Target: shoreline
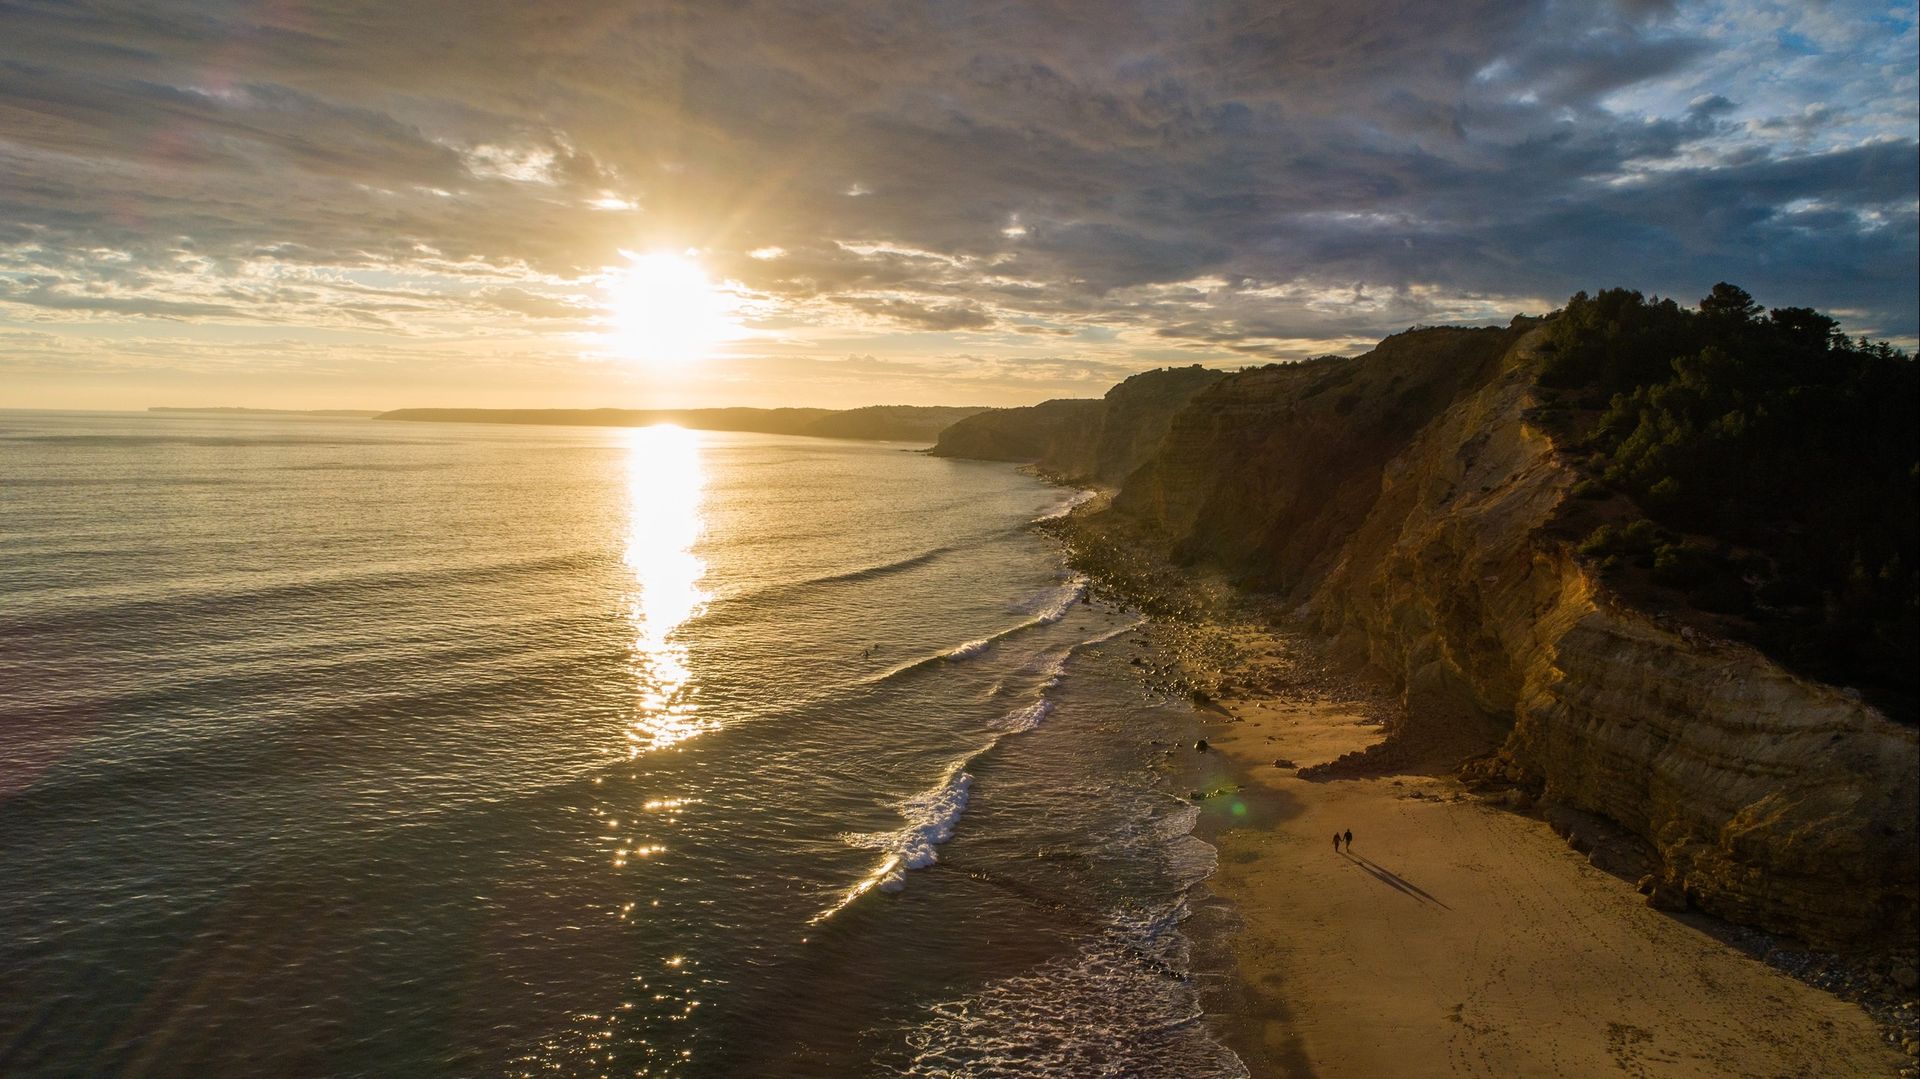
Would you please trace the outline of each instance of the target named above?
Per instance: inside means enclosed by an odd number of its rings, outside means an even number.
[[[1327,641],[1285,627],[1284,615],[1229,587],[1199,580],[1077,529],[1064,537],[1096,587],[1147,613],[1137,666],[1149,684],[1173,693],[1188,689],[1204,751],[1174,746],[1167,779],[1203,807],[1194,834],[1217,850],[1217,867],[1196,896],[1188,926],[1208,1022],[1254,1076],[1485,1075],[1913,1075],[1914,1000],[1840,959],[1828,982],[1779,959],[1781,955],[1819,959],[1759,933],[1698,914],[1653,910],[1628,879],[1597,868],[1544,821],[1469,792],[1454,774],[1477,737],[1383,746],[1402,712],[1389,688],[1327,660]],[[1328,832],[1355,832],[1352,852],[1330,852]],[[1107,498],[1096,495],[1073,518],[1096,511]],[[1862,988],[1879,994],[1870,1013]]]

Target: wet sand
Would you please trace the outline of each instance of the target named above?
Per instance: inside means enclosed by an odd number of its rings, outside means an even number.
[[[1206,794],[1203,831],[1220,852],[1212,889],[1236,908],[1238,926],[1226,935],[1242,986],[1223,996],[1230,1038],[1256,1076],[1834,1076],[1898,1074],[1913,1061],[1887,1044],[1865,1009],[1795,980],[1676,917],[1650,908],[1629,884],[1594,868],[1536,819],[1481,803],[1450,777],[1457,747],[1438,747],[1391,775],[1306,780],[1274,759],[1315,766],[1383,740],[1388,703],[1375,687],[1301,668],[1300,643],[1248,624],[1208,629],[1214,661],[1187,647],[1186,667],[1193,684],[1222,687],[1202,710],[1208,752],[1181,747],[1189,781]],[[1352,850],[1335,853],[1333,832],[1353,830]]]

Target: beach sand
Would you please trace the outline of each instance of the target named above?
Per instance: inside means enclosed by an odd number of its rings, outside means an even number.
[[[1835,1076],[1899,1074],[1912,1060],[1886,1043],[1866,1010],[1779,972],[1677,916],[1650,909],[1631,884],[1595,869],[1539,820],[1475,800],[1451,778],[1450,747],[1435,747],[1428,760],[1377,778],[1302,779],[1275,758],[1311,767],[1382,740],[1385,700],[1376,688],[1299,668],[1298,641],[1243,624],[1222,629],[1235,660],[1194,681],[1224,687],[1202,711],[1209,751],[1180,748],[1187,780],[1206,793],[1203,832],[1220,853],[1212,890],[1237,908],[1238,927],[1227,935],[1241,983],[1228,1009],[1229,1038],[1257,1076]],[[1353,831],[1352,851],[1335,853],[1333,832]]]

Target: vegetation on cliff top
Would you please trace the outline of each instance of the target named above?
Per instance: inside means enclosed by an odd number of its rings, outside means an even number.
[[[1597,502],[1623,496],[1625,501],[1580,544],[1629,595],[1638,588],[1669,589],[1775,657],[1815,677],[1889,695],[1907,712],[1917,684],[1912,658],[1920,649],[1920,440],[1915,413],[1920,387],[1914,362],[1891,346],[1846,338],[1835,320],[1805,307],[1764,310],[1742,289],[1722,283],[1694,309],[1624,289],[1577,295],[1548,325],[1540,381],[1548,407],[1541,412],[1588,474],[1575,493]]]

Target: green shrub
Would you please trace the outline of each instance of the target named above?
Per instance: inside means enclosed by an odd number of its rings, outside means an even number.
[[[1612,525],[1600,525],[1576,546],[1579,554],[1591,556],[1604,556],[1613,553],[1619,541],[1620,530]]]
[[[1626,553],[1651,557],[1664,536],[1662,530],[1649,519],[1639,518],[1628,525],[1621,534],[1620,549]]]

